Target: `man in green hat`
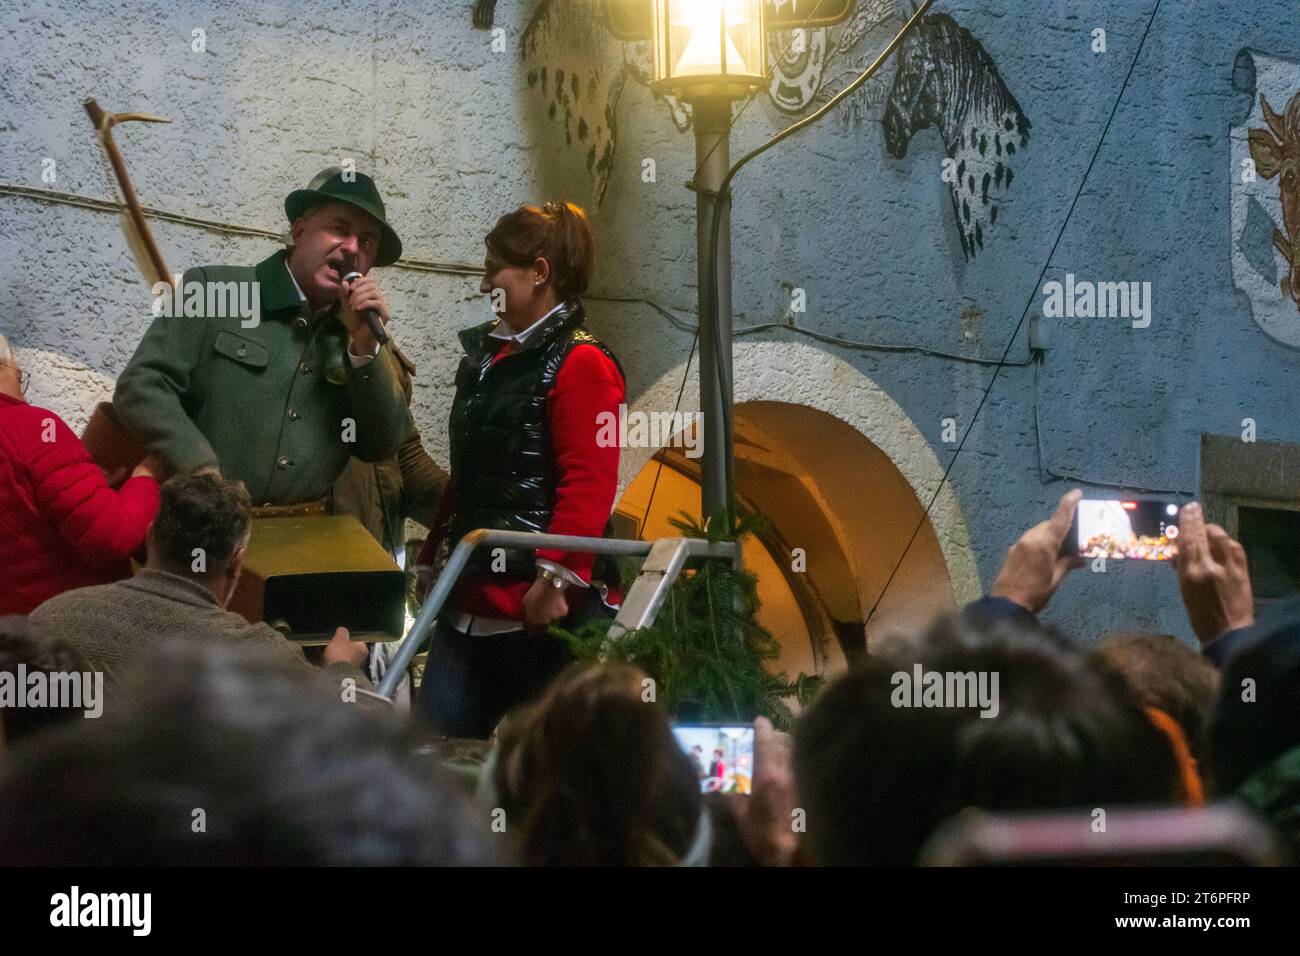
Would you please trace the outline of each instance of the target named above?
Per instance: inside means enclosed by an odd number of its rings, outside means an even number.
[[[370,463],[392,458],[412,429],[393,347],[381,345],[364,316],[371,309],[386,323],[389,309],[369,269],[393,263],[401,254],[401,241],[386,220],[384,203],[370,176],[332,167],[286,198],[284,208],[291,224],[291,245],[252,267],[212,266],[189,269],[177,290],[155,301],[155,318],[117,383],[113,405],[126,430],[176,474],[215,468],[244,482],[257,506],[312,506],[324,501],[351,456]],[[230,309],[236,301],[255,308]],[[354,271],[362,277],[344,281]]]

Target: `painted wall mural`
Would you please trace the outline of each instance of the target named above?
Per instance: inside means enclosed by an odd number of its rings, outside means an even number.
[[[799,114],[822,105],[847,85],[869,65],[877,51],[864,49],[866,38],[876,30],[883,31],[892,23],[896,30],[900,20],[895,0],[857,0],[850,17],[843,24],[807,30],[802,38],[795,36],[794,31],[768,31],[768,56],[774,67],[768,94],[774,105],[785,113]],[[840,114],[842,122],[858,121],[883,107],[894,68],[892,61],[848,99]]]
[[[946,14],[927,16],[919,30],[905,40],[899,52],[900,59],[883,116],[886,147],[891,156],[902,159],[915,132],[937,125],[948,158],[956,163],[956,181],[950,185],[950,194],[964,254],[969,259],[984,247],[985,233],[997,222],[999,197],[1009,191],[1013,180],[1017,148],[1027,148],[1030,122],[1004,83],[993,61],[978,40]]]
[[[1271,337],[1288,346],[1300,348],[1300,63],[1247,49],[1239,52],[1234,67],[1234,87],[1250,96],[1251,111],[1242,124],[1233,128],[1230,135],[1233,166],[1231,210],[1231,259],[1234,284],[1248,296],[1254,321]]]
[[[617,130],[617,105],[632,67],[625,46],[608,35],[595,3],[588,0],[542,0],[522,35],[520,53],[526,72],[526,80],[539,106],[544,109],[549,119],[563,128],[566,147],[584,150],[587,172],[595,179],[597,203],[603,199],[614,154]]]
[[[1027,148],[1031,124],[982,43],[947,14],[928,15],[881,72],[840,105],[842,124],[882,123],[887,155],[902,161],[916,132],[936,126],[950,167],[948,178],[954,220],[964,257],[969,261],[985,246],[997,221],[1000,204],[1014,182],[1017,152]],[[620,42],[607,31],[598,0],[540,0],[524,31],[519,48],[529,86],[548,118],[563,129],[566,148],[582,149],[588,173],[593,177],[596,203],[603,201],[617,143],[617,105],[628,80],[649,87],[652,64],[648,42]],[[769,59],[775,64],[767,98],[780,111],[797,116],[820,107],[861,73],[908,14],[896,0],[857,0],[849,17],[835,26],[768,33]],[[669,96],[658,96],[680,132],[690,128],[690,108]]]

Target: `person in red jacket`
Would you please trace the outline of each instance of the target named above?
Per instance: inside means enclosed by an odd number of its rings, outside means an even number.
[[[585,212],[570,202],[523,206],[501,218],[486,238],[485,274],[480,287],[499,318],[459,334],[465,353],[459,366],[449,428],[452,479],[419,564],[432,567],[441,548],[454,546],[467,532],[480,528],[598,537],[606,533],[617,487],[619,452],[616,442],[602,441],[600,423],[616,416],[625,400],[625,378],[614,354],[586,329],[582,300],[593,265],[594,239]],[[566,642],[546,632],[553,623],[572,628],[588,619],[611,615],[618,600],[616,568],[588,553],[546,549],[527,551],[479,548],[459,580],[436,627],[419,699],[434,728],[449,735],[486,738],[506,711],[532,697],[572,659]]]
[[[7,341],[0,335],[0,614],[27,614],[49,598],[70,589],[110,582],[130,575],[129,558],[142,544],[159,504],[159,489],[149,461],[141,464],[117,492],[113,490],[76,435],[56,413],[28,404],[24,398],[27,379]]]

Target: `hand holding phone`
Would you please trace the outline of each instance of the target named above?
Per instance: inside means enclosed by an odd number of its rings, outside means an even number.
[[[1180,514],[1182,532],[1179,536],[1177,566],[1180,590],[1192,629],[1203,646],[1232,630],[1251,626],[1254,622],[1253,596],[1244,548],[1216,524],[1205,524],[1201,506],[1194,502],[1182,507]]]
[[[990,592],[991,596],[1008,598],[1036,615],[1044,608],[1068,572],[1084,563],[1078,555],[1067,553],[1064,549],[1075,510],[1083,493],[1075,488],[1063,495],[1054,514],[1050,518],[1028,530],[1010,549]]]
[[[751,797],[730,799],[728,805],[736,819],[743,842],[755,860],[764,866],[785,866],[791,864],[798,847],[798,834],[793,824],[797,801],[793,770],[792,742],[788,734],[778,732],[767,718],[759,717],[754,722],[754,778]]]

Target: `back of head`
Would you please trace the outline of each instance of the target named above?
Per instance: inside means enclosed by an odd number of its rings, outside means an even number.
[[[161,486],[159,509],[150,535],[151,557],[164,570],[183,575],[210,574],[222,570],[247,538],[251,524],[251,499],[241,482],[210,473],[175,476]]]
[[[593,232],[585,212],[572,202],[549,202],[541,206],[525,205],[501,217],[485,239],[488,251],[505,265],[530,267],[537,258],[544,258],[550,263],[558,301],[563,301],[580,296],[586,291],[594,266],[595,245]]]
[[[558,677],[537,702],[508,721],[502,733],[495,781],[509,820],[516,821],[521,860],[532,865],[665,865],[678,862],[689,848],[699,823],[701,799],[696,771],[677,743],[666,715],[658,705],[642,701],[644,673],[630,666],[574,665]]]
[[[1206,758],[1206,723],[1217,690],[1218,674],[1213,665],[1190,647],[1171,635],[1142,632],[1117,632],[1106,635],[1089,650],[1090,654],[1119,672],[1128,682],[1142,705],[1159,709],[1174,719],[1183,730],[1193,757],[1200,763]]]
[[[333,865],[474,864],[491,861],[488,839],[461,805],[459,794],[434,766],[411,753],[414,741],[393,719],[383,719],[322,690],[282,663],[253,651],[179,642],[166,645],[130,677],[117,703],[102,717],[45,735],[18,753],[0,777],[0,858],[13,865]]]
[[[795,767],[814,859],[829,865],[910,865],[935,827],[965,807],[1006,810],[1107,806],[1170,801],[1180,792],[1178,768],[1166,740],[1147,719],[1121,678],[1045,635],[1004,624],[981,630],[958,619],[940,620],[916,642],[895,642],[831,685],[795,726]],[[961,705],[953,690],[981,686],[993,706]],[[914,677],[930,687],[952,688],[930,698],[912,693]]]
[[[1257,628],[1257,639],[1228,660],[1223,669],[1220,693],[1209,721],[1211,774],[1215,791],[1223,796],[1236,791],[1245,781],[1300,745],[1300,598],[1293,598],[1278,606]]]
[[[67,642],[51,638],[43,634],[23,616],[0,617],[0,681],[10,682],[15,694],[25,694],[29,686],[26,680],[36,673],[49,676],[61,674],[86,673],[89,669],[82,655]],[[54,701],[46,701],[44,706],[5,706],[4,697],[0,696],[0,731],[6,746],[12,746],[20,740],[84,714],[81,707],[50,706]]]

